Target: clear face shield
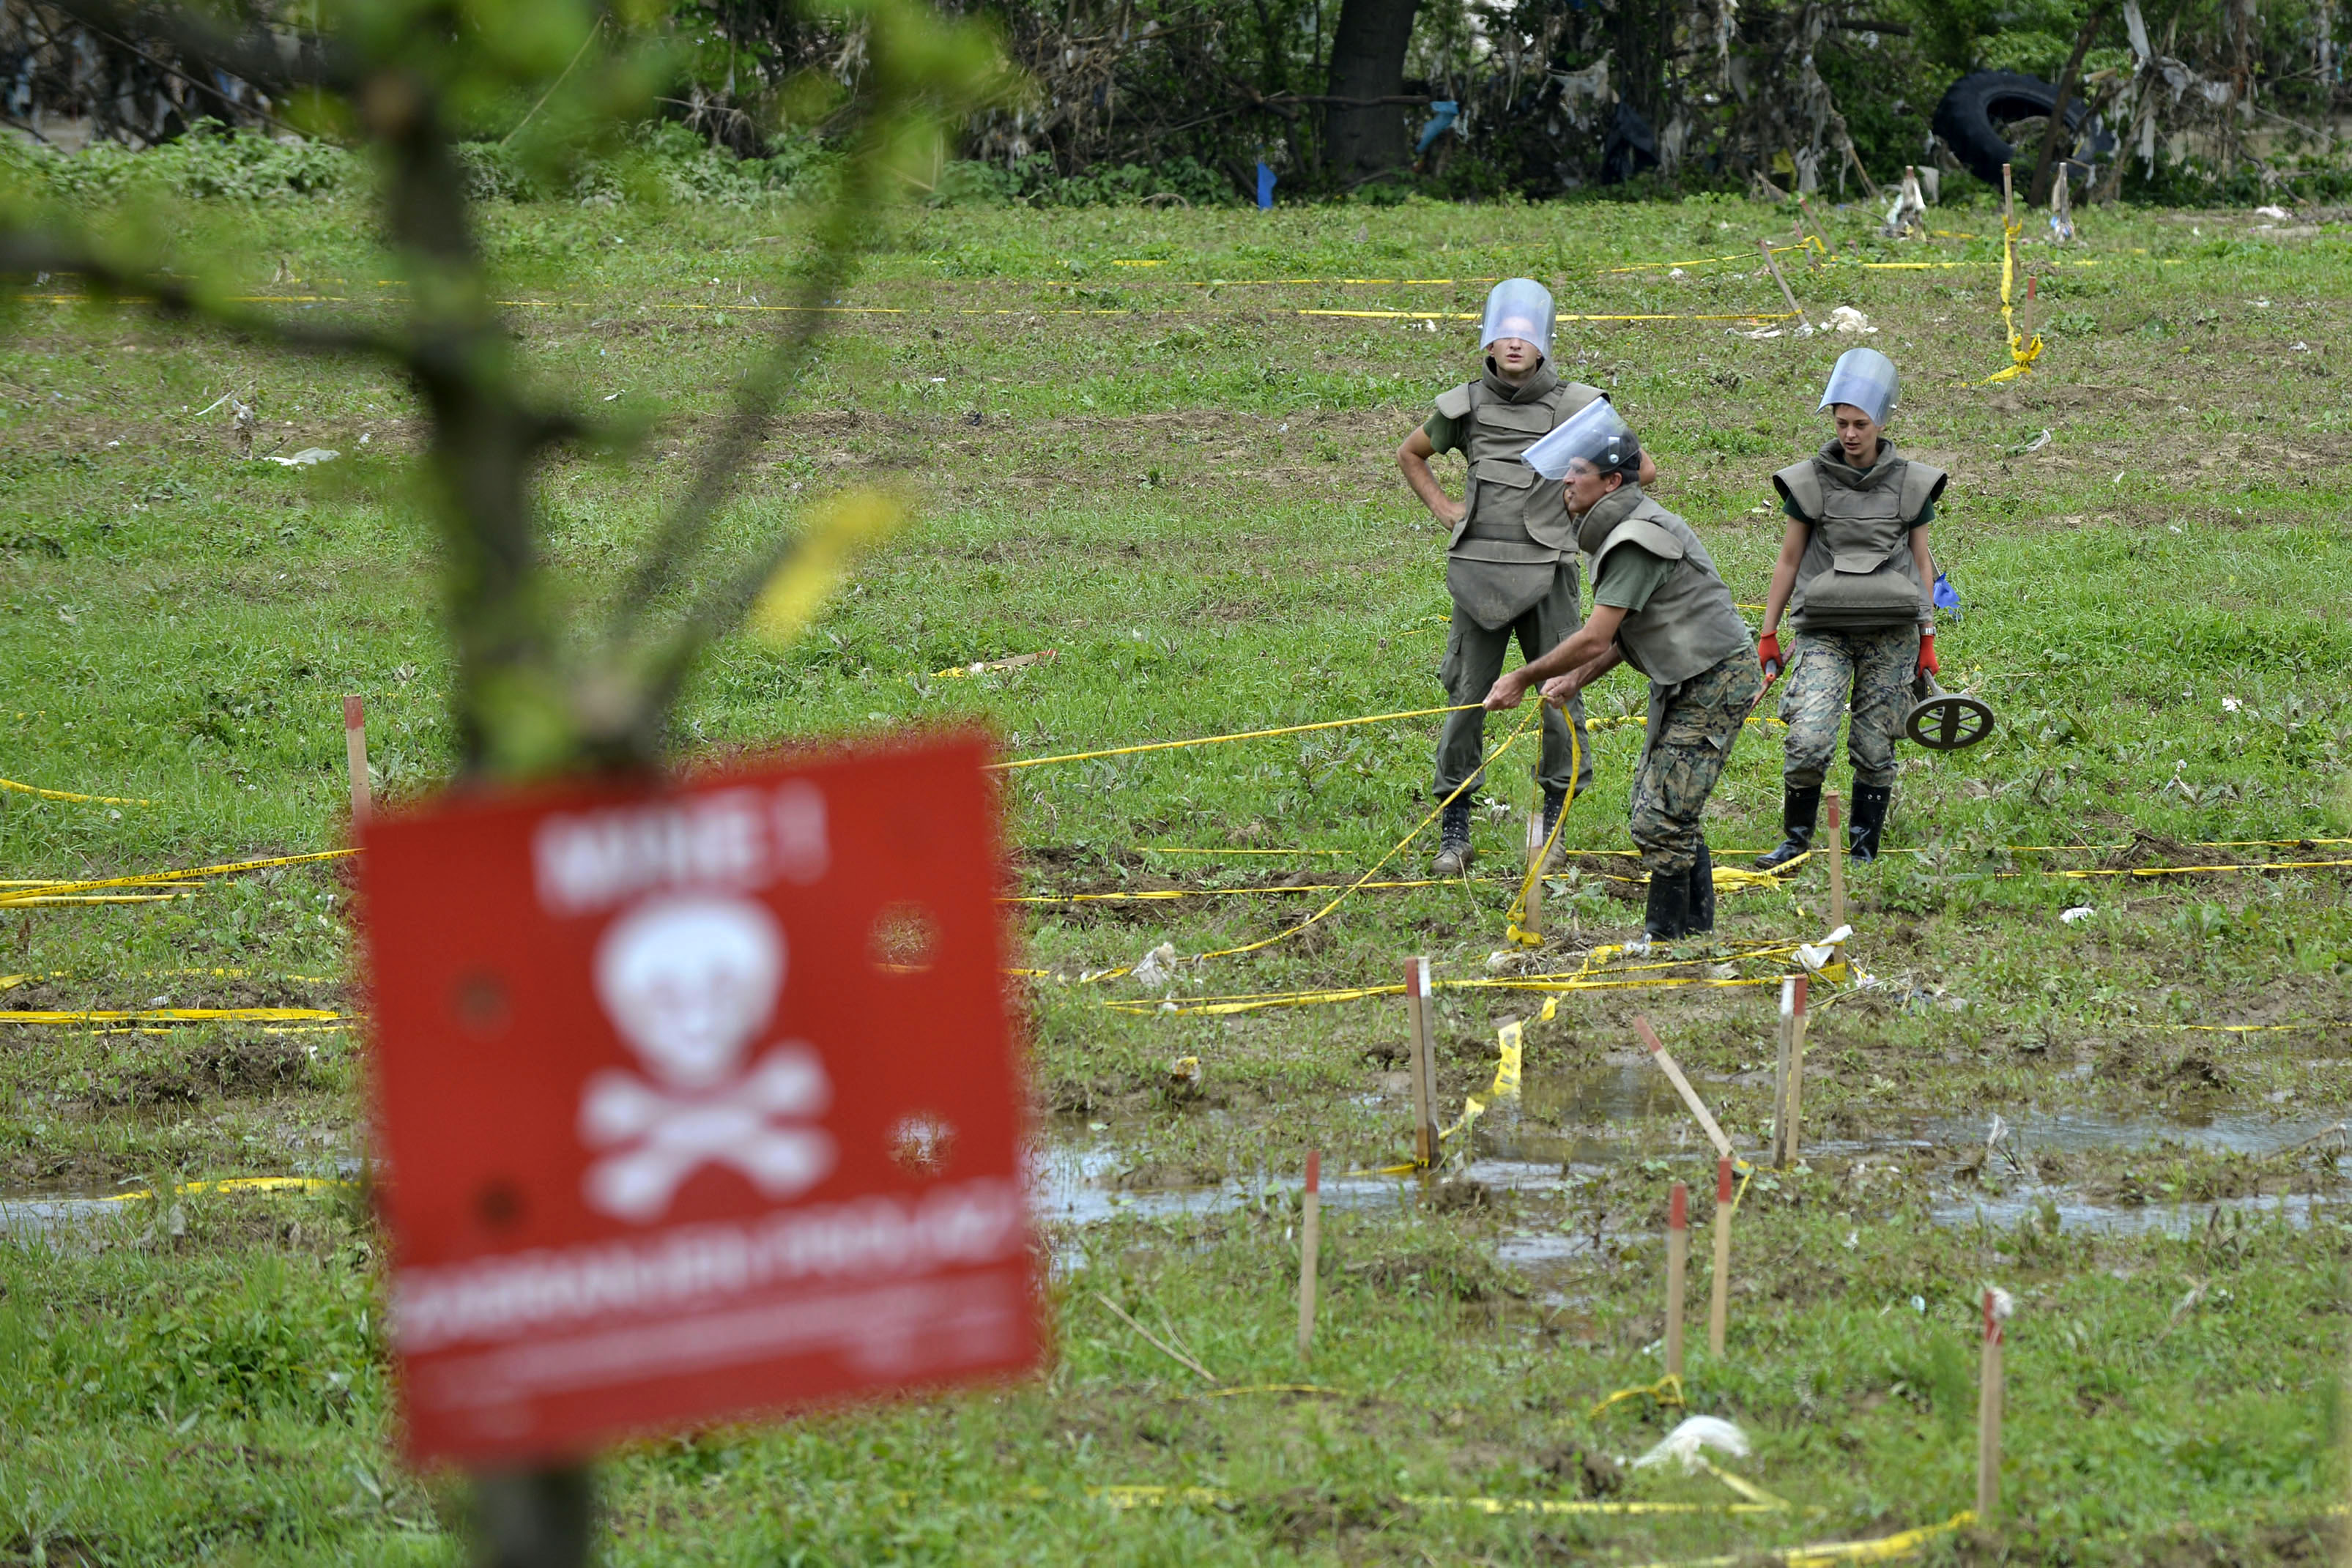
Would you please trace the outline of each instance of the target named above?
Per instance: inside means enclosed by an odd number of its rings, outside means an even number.
[[[1885,354],[1874,349],[1857,348],[1845,351],[1834,364],[1819,407],[1826,411],[1839,404],[1849,404],[1864,411],[1876,423],[1884,425],[1899,404],[1899,382],[1895,367]]]
[[[1555,306],[1547,287],[1529,278],[1511,278],[1496,285],[1487,297],[1480,342],[1482,351],[1499,339],[1515,338],[1532,343],[1547,360],[1550,354]]]
[[[1606,398],[1597,398],[1557,428],[1529,446],[1522,458],[1548,480],[1567,478],[1572,460],[1582,459],[1602,474],[1621,473],[1631,478],[1637,475],[1641,462],[1641,448],[1637,438]]]

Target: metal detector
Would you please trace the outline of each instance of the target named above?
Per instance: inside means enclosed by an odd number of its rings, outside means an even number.
[[[1910,739],[1927,748],[1941,751],[1958,751],[1987,738],[1994,727],[1994,715],[1987,704],[1972,696],[1945,692],[1928,672],[1920,670],[1912,686],[1916,702],[1906,718],[1906,732]]]

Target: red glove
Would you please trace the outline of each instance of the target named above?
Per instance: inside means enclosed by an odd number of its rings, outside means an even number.
[[[1761,639],[1759,647],[1760,664],[1768,680],[1777,677],[1781,672],[1783,665],[1781,651],[1775,632],[1766,632]]]
[[[1916,673],[1937,674],[1940,673],[1934,644],[1934,634],[1932,631],[1922,631]]]

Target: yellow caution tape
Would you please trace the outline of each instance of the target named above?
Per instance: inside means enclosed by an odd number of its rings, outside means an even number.
[[[1412,1494],[1397,1497],[1396,1501],[1418,1509],[1461,1508],[1492,1515],[1571,1516],[1575,1515],[1630,1517],[1709,1514],[1748,1514],[1785,1511],[1787,1504],[1678,1502],[1639,1500],[1488,1497]],[[1222,1489],[1172,1486],[1118,1485],[1088,1488],[1086,1495],[1116,1510],[1171,1507],[1234,1508],[1246,1500],[1240,1494]],[[1042,1491],[1033,1491],[1030,1496],[1043,1498]]]
[[[1049,765],[1257,739],[1342,727],[1446,715],[1483,706],[1472,703],[1191,738],[1180,740],[1148,743],[1084,752],[1017,759],[991,765],[994,769],[1009,771]]]
[[[142,798],[117,798],[44,789],[0,778],[0,789],[22,793],[47,800],[81,803],[150,805],[156,804],[153,800]]]
[[[1410,889],[1465,883],[1499,883],[1507,877],[1467,877],[1405,879],[1370,883],[1297,883],[1257,886],[1186,888],[1056,894],[1005,895],[997,901],[1004,904],[1057,905],[1088,903],[1161,902],[1197,897],[1235,897],[1260,894],[1314,893],[1348,889],[1358,891]]]
[[[1358,889],[1373,881],[1383,867],[1404,850],[1461,795],[1526,734],[1537,710],[1531,707],[1514,729],[1482,758],[1481,766],[1376,861],[1364,875],[1343,889],[1307,917],[1271,936],[1251,943],[1191,956],[1185,962],[1197,963],[1260,951],[1303,931],[1325,918]],[[1085,977],[1087,982],[1108,980],[1132,973],[1133,966],[1124,966]]]
[[[1655,313],[1559,314],[1554,319],[1557,322],[1578,321],[1598,322],[1617,321],[1713,321],[1763,322],[1794,319],[1790,312],[1748,312],[1727,313]],[[1292,313],[1303,317],[1425,320],[1477,321],[1483,319],[1481,313],[1375,309],[1300,308]]]
[[[994,673],[1058,660],[1057,650],[1049,648],[1038,652],[992,661],[978,662],[932,672],[932,678],[963,678],[989,673]]]
[[[38,893],[0,893],[0,908],[36,901],[39,898],[115,888],[152,886],[281,866],[307,863],[350,857],[359,852],[354,847],[191,868],[144,873],[119,877],[40,884]]]
[[[1653,1399],[1662,1406],[1686,1408],[1682,1378],[1679,1374],[1669,1373],[1654,1384],[1621,1389],[1606,1396],[1591,1408],[1590,1416],[1595,1419],[1621,1402],[1643,1397]]]
[[[1577,780],[1581,771],[1581,755],[1578,724],[1566,724],[1570,747],[1570,779],[1559,810],[1538,853],[1533,856],[1507,915],[1507,939],[1517,946],[1539,946],[1545,938],[1539,934],[1525,931],[1521,923],[1536,885],[1549,869],[1550,858],[1577,794]]]
[[[284,1022],[294,1021],[346,1021],[356,1016],[331,1009],[255,1007],[247,1008],[59,1010],[47,1009],[0,1010],[0,1024],[48,1025],[215,1021]]]
[[[2005,222],[2000,287],[2000,312],[2004,324],[2011,362],[2008,368],[1987,378],[1984,385],[2008,381],[2028,372],[2043,350],[2043,340],[2037,331],[2029,344],[2021,337],[2014,321],[2012,295],[2015,271],[2014,243],[2022,231],[2019,225]]]
[[[184,1194],[295,1191],[312,1192],[350,1187],[357,1185],[349,1179],[295,1176],[231,1177],[175,1185],[172,1190],[175,1196]],[[155,1195],[150,1190],[143,1189],[107,1196],[105,1201],[121,1203],[149,1200]]]
[[[132,904],[172,901],[201,896],[197,889],[175,893],[139,894],[70,894],[56,895],[35,894],[0,900],[8,907],[16,907],[78,904]]]
[[[1885,1537],[1856,1542],[1810,1544],[1774,1551],[1750,1551],[1708,1558],[1648,1563],[1641,1568],[1741,1568],[1759,1563],[1777,1563],[1784,1568],[1830,1568],[1845,1563],[1895,1561],[1916,1555],[1933,1541],[1972,1525],[1977,1520],[1973,1511],[1963,1511],[1940,1524],[1919,1527]]]

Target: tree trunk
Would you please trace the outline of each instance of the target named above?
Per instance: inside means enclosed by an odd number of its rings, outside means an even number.
[[[1671,0],[1621,0],[1614,9],[1612,80],[1622,97],[1655,131],[1663,128],[1668,114],[1666,68],[1673,47],[1675,8]]]
[[[1403,68],[1419,0],[1344,0],[1333,36],[1328,90],[1334,99],[1361,100],[1401,95],[1403,88]],[[1333,176],[1348,186],[1406,165],[1409,157],[1406,110],[1393,104],[1339,103],[1329,106],[1326,120],[1327,166]]]

